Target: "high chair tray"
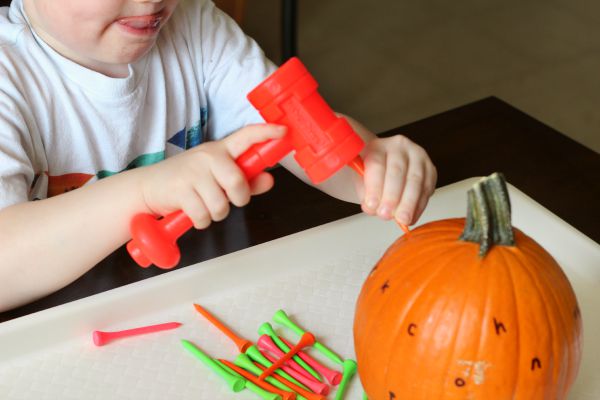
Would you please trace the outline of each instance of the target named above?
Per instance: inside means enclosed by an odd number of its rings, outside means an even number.
[[[220,379],[183,349],[179,339],[189,339],[214,358],[236,359],[237,348],[193,309],[193,302],[201,304],[242,336],[255,342],[258,338],[257,328],[264,322],[270,321],[276,310],[283,309],[297,322],[344,358],[354,358],[352,327],[355,302],[364,279],[385,250],[402,232],[395,224],[364,215],[357,215],[129,285],[0,324],[0,399],[7,399],[258,399],[256,395],[249,391],[233,394]],[[513,213],[513,224],[535,239],[553,255],[566,272],[577,294],[584,323],[584,354],[581,369],[569,399],[584,400],[600,400],[600,250],[600,246],[509,184]],[[445,218],[466,216],[466,191],[479,179],[473,178],[438,189],[419,223]],[[113,331],[178,320],[184,324],[178,329],[115,341],[101,347],[94,346],[91,335],[94,330]],[[354,378],[346,399],[362,399],[362,391],[359,380]],[[295,334],[273,323],[278,332],[290,340],[299,339]]]

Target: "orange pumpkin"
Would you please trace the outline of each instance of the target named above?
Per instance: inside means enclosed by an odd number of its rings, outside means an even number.
[[[477,183],[470,193],[467,219],[449,219],[428,223],[401,237],[390,247],[366,279],[357,302],[354,325],[354,338],[360,379],[370,400],[472,399],[495,400],[564,399],[577,374],[581,356],[582,323],[576,298],[568,279],[554,259],[535,241],[510,224],[510,205],[503,175],[495,174]]]

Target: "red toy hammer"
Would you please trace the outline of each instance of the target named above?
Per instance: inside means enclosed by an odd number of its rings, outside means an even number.
[[[254,145],[235,160],[249,181],[266,168],[274,165],[294,149],[294,157],[313,183],[317,184],[327,179],[344,166],[349,165],[362,173],[362,161],[359,154],[365,144],[345,119],[336,116],[332,110],[317,91],[318,84],[298,58],[292,58],[246,96],[249,101],[260,113],[266,122],[284,125],[289,129],[283,139],[271,140]],[[126,245],[129,253],[140,266],[147,267],[154,264],[161,268],[169,269],[177,265],[180,259],[180,252],[176,242],[179,237],[193,226],[191,220],[180,210],[159,219],[151,214],[138,214],[131,221],[132,240]]]

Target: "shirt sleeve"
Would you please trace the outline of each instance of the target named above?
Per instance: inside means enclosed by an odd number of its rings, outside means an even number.
[[[248,124],[264,122],[261,116],[252,106],[246,98],[247,94],[275,70],[275,66],[264,54],[262,50],[255,41],[248,37],[232,19],[214,5],[212,1],[200,1],[199,14],[199,19],[190,21],[192,27],[197,26],[191,30],[198,32],[193,38],[196,42],[193,47],[198,51],[199,64],[208,105],[208,136],[212,139],[219,139]],[[193,11],[187,15],[194,15]]]
[[[9,97],[5,91],[0,90],[0,209],[29,200],[30,188],[33,184],[35,175],[32,161],[34,152],[31,137],[27,133],[26,124],[17,104]]]

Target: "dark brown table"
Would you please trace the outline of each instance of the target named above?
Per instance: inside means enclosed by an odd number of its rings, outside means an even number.
[[[401,133],[425,147],[438,168],[438,188],[469,177],[488,175],[495,171],[503,172],[509,182],[595,241],[600,243],[600,155],[494,97],[490,97],[381,134],[385,136]],[[276,187],[267,194],[254,198],[250,204],[242,209],[234,209],[227,219],[202,232],[189,231],[179,241],[183,259],[179,268],[284,236],[360,212],[360,207],[336,200],[306,185],[281,168],[277,168],[273,170],[276,181]],[[154,267],[143,269],[134,264],[124,249],[120,248],[79,279],[63,289],[33,303],[5,313],[0,313],[0,322],[15,318],[168,272]]]

